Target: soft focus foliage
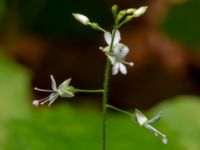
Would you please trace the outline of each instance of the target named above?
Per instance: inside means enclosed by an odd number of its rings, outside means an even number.
[[[164,25],[164,27],[166,31],[171,37],[180,41],[192,47],[200,47],[200,37],[199,39],[200,31],[200,27],[199,29],[200,23],[200,12],[199,14],[200,6],[200,1],[198,0],[187,0],[180,4],[174,5],[169,12],[169,14],[166,19]]]
[[[27,104],[29,97],[28,85],[29,75],[22,67],[12,63],[1,55],[1,73],[1,84],[0,88],[1,92],[0,104],[1,102],[0,117],[0,141],[1,139],[0,149],[7,150],[22,150],[26,149],[37,150],[42,150],[57,149],[62,150],[66,149],[81,150],[96,149],[100,146],[101,136],[101,116],[99,112],[79,110],[78,109],[66,104],[52,107],[38,112],[35,109],[33,112],[32,106]],[[200,140],[200,119],[198,115],[200,112],[200,98],[192,96],[182,96],[170,100],[160,104],[151,110],[148,116],[150,117],[162,110],[164,114],[163,118],[159,123],[155,124],[157,128],[168,134],[169,144],[164,146],[159,139],[155,137],[145,129],[136,125],[131,119],[133,119],[123,115],[110,113],[109,118],[108,127],[109,149],[121,150],[138,149],[146,149],[153,150],[157,149],[168,150],[196,150],[200,149],[199,138]]]

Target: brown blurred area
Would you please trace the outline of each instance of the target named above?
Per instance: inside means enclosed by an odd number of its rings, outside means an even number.
[[[117,106],[134,108],[135,107],[146,109],[165,99],[184,94],[193,94],[200,95],[200,53],[196,53],[182,43],[172,40],[160,30],[159,26],[167,14],[170,6],[177,1],[173,0],[152,0],[135,3],[127,0],[119,2],[120,8],[127,8],[131,6],[137,7],[146,4],[150,7],[147,14],[140,18],[133,21],[121,29],[122,38],[122,42],[126,44],[131,49],[127,59],[127,60],[135,62],[135,66],[131,68],[128,66],[128,76],[119,75],[111,77],[110,96],[109,102]],[[61,82],[65,79],[71,77],[73,78],[72,83],[77,88],[95,89],[102,88],[102,84],[104,71],[105,57],[98,48],[100,45],[104,46],[105,44],[102,33],[98,33],[98,37],[81,41],[78,36],[77,39],[67,39],[65,40],[53,39],[33,33],[21,32],[22,33],[12,32],[7,38],[6,33],[1,40],[1,44],[7,55],[11,57],[28,68],[33,71],[33,87],[36,86],[46,88],[50,88],[50,83],[49,74],[53,74],[59,84]],[[11,12],[11,20],[11,25],[6,32],[10,32],[17,26],[12,26],[12,24],[17,24],[17,18],[16,13]],[[40,93],[33,93],[36,97],[41,96]],[[85,94],[81,96],[92,99]],[[88,101],[94,104],[94,101]]]

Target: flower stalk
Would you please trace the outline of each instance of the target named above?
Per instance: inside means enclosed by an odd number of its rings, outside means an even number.
[[[107,150],[107,114],[108,108],[115,110],[128,116],[135,120],[137,124],[147,129],[151,132],[156,136],[160,137],[163,143],[167,144],[167,136],[152,126],[151,124],[157,121],[161,118],[161,112],[157,115],[150,119],[149,119],[140,111],[136,109],[135,113],[131,113],[108,104],[109,86],[110,75],[112,66],[112,75],[117,75],[120,71],[123,75],[127,75],[127,70],[126,66],[132,66],[135,64],[132,62],[128,62],[125,60],[127,55],[129,52],[129,48],[124,43],[120,43],[121,37],[119,29],[121,26],[135,18],[139,17],[145,13],[148,7],[144,6],[137,9],[133,8],[118,11],[118,6],[113,4],[112,11],[115,21],[113,29],[111,33],[107,31],[100,26],[95,22],[91,22],[89,18],[83,14],[75,13],[72,14],[77,21],[86,26],[89,26],[94,29],[100,31],[104,32],[104,38],[107,45],[106,47],[100,47],[100,50],[105,54],[106,58],[106,62],[104,74],[103,89],[90,90],[88,89],[79,89],[74,87],[70,85],[71,78],[67,79],[58,86],[52,74],[50,77],[51,81],[51,89],[45,89],[35,88],[35,91],[46,92],[50,95],[42,99],[37,100],[37,99],[33,101],[33,105],[38,106],[47,103],[49,107],[58,97],[70,98],[74,97],[78,93],[103,93],[102,100],[102,150]]]

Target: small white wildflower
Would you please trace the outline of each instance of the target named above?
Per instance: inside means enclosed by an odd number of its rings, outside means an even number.
[[[103,52],[109,52],[112,39],[112,34],[109,32],[105,32],[104,34],[104,38],[106,42],[106,43],[109,45],[103,48],[104,47],[100,47],[100,50],[103,50]],[[113,46],[119,43],[121,39],[121,36],[119,30],[116,30],[114,37]]]
[[[147,10],[148,7],[147,6],[143,6],[141,7],[140,7],[134,11],[134,17],[139,17],[144,14]]]
[[[84,15],[78,13],[74,13],[71,15],[73,15],[75,19],[84,25],[89,25],[90,23],[90,21],[88,17]]]
[[[121,43],[119,43],[121,39],[121,36],[119,30],[116,30],[114,37],[113,46],[113,50],[111,53],[110,48],[112,40],[112,34],[109,32],[105,32],[104,34],[104,38],[108,46],[104,47],[105,48],[101,47],[100,46],[100,50],[102,50],[110,60],[112,65],[113,65],[112,72],[113,75],[116,75],[119,71],[123,74],[127,74],[127,70],[125,64],[131,66],[135,65],[131,62],[126,62],[125,59],[129,51],[129,48],[125,45]]]
[[[36,87],[33,89],[35,90],[43,92],[47,92],[51,93],[50,95],[42,99],[38,100],[34,100],[32,104],[35,106],[39,106],[40,104],[42,105],[47,102],[49,102],[48,106],[49,106],[59,97],[57,96],[63,97],[67,97],[69,98],[74,97],[74,93],[71,91],[73,88],[73,87],[69,85],[71,81],[71,78],[68,79],[63,82],[57,87],[56,82],[53,76],[54,75],[50,75],[51,81],[51,85],[52,89],[51,90],[41,89],[40,89]]]
[[[156,136],[159,136],[164,144],[167,144],[168,141],[166,135],[165,135],[149,124],[152,123],[153,123],[157,121],[161,118],[161,113],[160,113],[151,119],[149,121],[148,119],[142,112],[136,109],[135,112],[137,122],[140,126],[144,126],[146,128]]]
[[[112,65],[113,65],[112,70],[112,74],[115,75],[120,71],[121,73],[125,75],[126,73],[127,75],[127,70],[125,65],[133,66],[135,64],[132,62],[126,62],[125,59],[129,51],[129,49],[126,45],[119,43],[115,45],[113,51],[113,53],[108,53],[106,54],[110,60]]]

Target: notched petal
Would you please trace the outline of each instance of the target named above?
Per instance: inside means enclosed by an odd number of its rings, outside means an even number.
[[[119,71],[119,63],[115,63],[112,68],[112,75],[116,75]]]
[[[116,30],[113,44],[115,45],[116,44],[120,42],[121,38],[120,31],[118,30]]]
[[[124,45],[121,50],[120,55],[120,56],[123,60],[127,55],[129,51],[129,48],[125,45]]]
[[[125,75],[127,74],[127,70],[125,65],[121,63],[120,62],[119,66],[121,73]]]
[[[53,90],[56,91],[57,89],[56,81],[55,80],[53,76],[54,75],[50,75],[51,81],[51,85]]]
[[[111,38],[112,40],[111,33],[107,32],[104,33],[104,38],[107,44],[110,45],[111,43]]]
[[[72,79],[70,78],[66,80],[59,85],[58,90],[59,91],[61,91],[69,87],[70,83]]]

